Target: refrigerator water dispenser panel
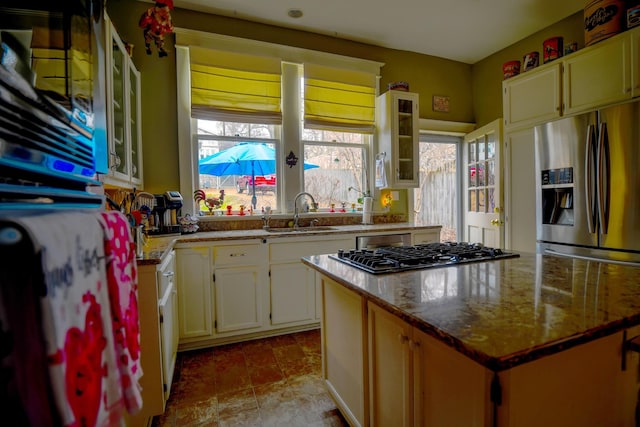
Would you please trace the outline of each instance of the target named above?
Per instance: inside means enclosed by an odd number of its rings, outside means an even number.
[[[547,224],[573,226],[574,222],[573,201],[574,201],[573,174],[573,167],[549,169],[541,171],[542,224]]]
[[[541,173],[541,179],[542,185],[573,184],[573,167],[566,167],[568,168],[551,169],[547,170],[543,170]]]

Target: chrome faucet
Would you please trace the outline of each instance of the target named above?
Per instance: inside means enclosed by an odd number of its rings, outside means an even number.
[[[307,196],[311,199],[312,205],[314,209],[317,209],[317,204],[315,200],[311,194],[306,192],[300,192],[295,196],[294,203],[294,228],[298,228],[299,214],[297,202],[301,197],[306,195]]]

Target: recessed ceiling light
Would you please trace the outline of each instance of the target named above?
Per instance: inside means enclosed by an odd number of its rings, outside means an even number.
[[[303,14],[302,10],[298,9],[290,9],[288,12],[288,16],[294,18],[299,18],[303,16]]]

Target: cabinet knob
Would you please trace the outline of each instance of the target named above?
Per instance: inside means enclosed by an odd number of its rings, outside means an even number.
[[[399,334],[398,335],[398,339],[401,344],[403,344],[410,340],[409,339],[407,336],[401,333]]]
[[[420,345],[421,345],[419,341],[409,340],[409,346],[411,350],[415,350],[419,349]]]

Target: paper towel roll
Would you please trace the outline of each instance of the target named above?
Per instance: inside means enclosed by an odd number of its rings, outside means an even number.
[[[373,218],[372,207],[373,201],[372,197],[364,197],[363,204],[363,214],[362,223],[365,224],[373,224]]]

